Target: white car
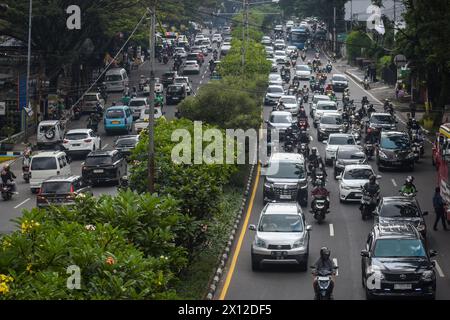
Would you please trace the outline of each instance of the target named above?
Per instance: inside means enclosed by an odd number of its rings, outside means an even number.
[[[336,113],[339,111],[337,105],[337,103],[333,101],[318,101],[316,105],[316,107],[313,111],[313,124],[316,129],[319,122],[320,122],[320,118],[326,113]]]
[[[276,50],[280,50],[285,51],[286,49],[286,43],[285,45],[284,41],[280,42],[275,42],[274,45],[274,49]]]
[[[292,95],[283,95],[285,96],[281,96],[279,101],[282,102],[285,107],[285,111],[289,111],[293,116],[296,116],[298,114],[299,110],[299,105],[296,96]]]
[[[185,62],[183,69],[183,74],[192,73],[200,74],[200,67],[196,60],[189,60]]]
[[[286,28],[292,28],[294,25],[294,21],[290,20],[286,22]]]
[[[274,54],[274,50],[272,46],[266,46],[265,49],[267,54]]]
[[[283,26],[281,25],[277,25],[274,27],[274,31],[283,31]]]
[[[139,118],[135,123],[134,125],[136,133],[138,134],[144,129],[148,127],[149,118],[150,110],[151,109],[147,108],[143,110],[142,110]],[[158,119],[162,117],[163,115],[162,111],[160,107],[155,107],[155,112],[154,119]]]
[[[140,97],[136,98],[130,99],[129,106],[133,114],[133,120],[135,120],[139,118],[141,113],[141,110],[145,108],[149,108],[149,102],[147,98],[145,97]]]
[[[195,40],[193,41],[197,42],[196,41],[205,39],[205,35],[204,35],[200,33],[195,36]]]
[[[283,85],[283,81],[280,74],[278,73],[273,73],[269,74],[269,80],[268,78],[269,84],[270,85],[276,85],[281,86]]]
[[[92,129],[74,129],[68,131],[65,136],[63,142],[63,146],[65,149],[67,154],[83,154],[87,155],[88,153],[92,151],[101,149],[101,140],[100,136],[95,133]]]
[[[183,59],[187,57],[187,53],[183,47],[176,47],[174,50],[174,55],[177,56],[181,57]]]
[[[163,93],[164,87],[162,83],[161,83],[159,78],[155,78],[155,93]],[[143,91],[143,95],[148,96],[150,93],[150,86],[148,83],[144,85]]]
[[[289,56],[290,55],[294,52],[296,52],[297,48],[296,46],[287,46],[286,50],[286,54]]]
[[[287,62],[287,58],[286,53],[284,50],[276,50],[274,54],[274,57],[278,65],[279,64],[285,64]]]
[[[221,34],[217,33],[212,36],[212,41],[213,43],[218,42],[222,42],[222,38]]]
[[[325,144],[326,142],[325,159],[325,164],[327,165],[331,165],[336,157],[336,152],[339,146],[346,145],[356,145],[360,143],[357,143],[357,142],[352,134],[340,133],[333,133],[329,135],[328,141],[324,141]]]
[[[318,102],[321,101],[329,101],[332,99],[327,95],[325,95],[315,94],[311,100],[310,104],[309,102],[310,109],[310,113],[311,117],[313,117],[314,111],[316,108]]]
[[[177,84],[182,84],[186,87],[185,88],[187,95],[191,95],[192,92],[191,87],[191,83],[188,77],[187,77],[178,76],[174,78],[174,83]]]
[[[295,74],[294,78],[300,80],[310,80],[311,74],[311,68],[307,65],[296,65],[295,70]]]
[[[280,97],[284,95],[286,93],[285,92],[282,86],[278,85],[272,85],[268,87],[264,102],[266,106],[267,105],[276,105],[278,102]]]
[[[362,187],[368,182],[371,175],[375,175],[374,171],[370,165],[347,165],[342,173],[338,178],[339,182],[339,198],[341,202],[350,201],[360,201],[362,194]],[[377,176],[377,179],[381,178],[381,176]]]

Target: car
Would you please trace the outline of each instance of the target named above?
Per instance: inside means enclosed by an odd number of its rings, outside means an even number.
[[[366,126],[366,134],[368,128],[374,129],[378,131],[381,130],[397,130],[397,122],[396,120],[391,114],[387,113],[379,113],[373,112],[368,120],[367,119]]]
[[[384,168],[406,168],[413,172],[414,168],[415,160],[415,155],[412,150],[409,136],[406,132],[390,131],[381,131],[380,140],[379,144],[375,145],[375,149],[376,161],[378,168],[380,171]]]
[[[278,64],[285,64],[288,60],[287,55],[286,57],[286,52],[283,50],[275,50],[274,55],[275,60],[277,63]]]
[[[336,177],[339,181],[339,196],[340,202],[355,201],[360,202],[362,195],[362,187],[368,182],[370,176],[375,174],[371,166],[367,164],[357,165],[345,165],[342,172],[340,176]],[[377,179],[382,178],[378,174]]]
[[[162,86],[167,86],[173,84],[174,82],[174,77],[175,79],[178,75],[176,71],[170,71],[163,73],[163,75],[161,77],[161,83],[164,85]]]
[[[155,83],[154,92],[157,93],[163,93],[164,89],[164,85],[161,83],[159,78],[155,78]],[[145,96],[149,96],[150,92],[150,84],[148,83],[144,85],[143,90],[143,95]],[[150,81],[149,79],[148,81]]]
[[[185,85],[183,84],[172,84],[167,87],[166,96],[166,104],[177,104],[186,98],[187,94],[186,92]]]
[[[221,34],[217,33],[213,34],[212,38],[212,42],[214,43],[218,42],[222,42],[222,38]]]
[[[311,68],[307,65],[303,65],[299,64],[301,65],[296,65],[294,79],[303,80],[309,80],[311,76]]]
[[[228,26],[224,26],[222,29],[222,33],[225,34],[230,34],[231,32],[231,27]]]
[[[325,114],[330,113],[336,114],[334,113],[340,113],[337,111],[341,111],[338,108],[337,103],[333,101],[318,101],[316,105],[316,107],[313,111],[313,126],[317,128],[318,124],[320,122],[320,118]]]
[[[263,197],[263,202],[264,204],[270,201],[282,202],[285,201],[295,201],[305,207],[308,203],[308,185],[306,165],[306,160],[302,154],[278,152],[271,154],[267,164],[265,164],[262,171],[262,175],[264,176]]]
[[[301,271],[307,271],[308,267],[310,232],[312,229],[310,225],[306,225],[305,217],[300,207],[295,203],[269,203],[262,210],[257,226],[250,224],[249,229],[256,232],[255,239],[251,246],[251,258],[252,270],[256,271],[266,264],[288,264],[298,266]]]
[[[272,45],[272,41],[270,37],[268,36],[264,36],[261,41],[261,44],[267,46],[268,46]]]
[[[150,108],[146,108],[141,111],[141,114],[139,119],[135,122],[134,127],[135,130],[137,134],[138,134],[144,129],[148,128],[149,116],[150,112]],[[155,110],[154,119],[158,119],[162,117],[163,113],[160,107],[155,107],[154,110]]]
[[[202,40],[201,45],[202,47],[206,48],[207,52],[206,50],[205,55],[208,55],[208,52],[212,52],[212,47],[210,39],[206,38],[207,39]]]
[[[37,145],[38,149],[49,147],[54,147],[62,143],[64,135],[64,126],[60,120],[45,120],[40,122],[39,122],[37,130]]]
[[[101,148],[101,137],[95,133],[92,129],[72,129],[67,132],[64,138],[63,142],[63,146],[66,151],[65,152],[69,155],[79,154],[86,155],[90,152]]]
[[[220,50],[220,56],[225,56],[230,51],[231,47],[231,43],[227,43],[225,42],[221,45]]]
[[[123,136],[119,136],[114,143],[114,149],[118,150],[120,153],[126,157],[131,155],[132,152],[137,145],[139,141],[139,135],[127,135]]]
[[[346,145],[356,145],[360,142],[357,142],[352,134],[342,133],[332,133],[331,135],[330,133],[328,140],[323,142],[327,143],[326,144],[325,157],[325,164],[330,165],[332,165],[334,160],[336,159],[336,152],[339,146]]]
[[[283,102],[283,103],[285,107],[285,111],[289,111],[293,116],[297,116],[297,115],[299,111],[299,103],[295,95],[283,95],[282,97],[281,95],[279,102]]]
[[[274,54],[274,50],[272,46],[265,46],[266,53],[269,54],[271,53],[272,55]]]
[[[283,26],[281,25],[275,25],[274,30],[275,31],[283,31]]]
[[[422,211],[416,198],[403,196],[393,196],[389,197],[383,197],[374,213],[376,223],[410,223],[414,225],[424,238],[426,238],[427,230],[424,216],[428,215],[428,211],[422,212]]]
[[[105,105],[105,102],[100,93],[96,92],[89,92],[84,95],[81,105],[81,112],[86,113],[96,112],[96,107],[98,103],[102,109]]]
[[[288,20],[285,25],[286,25],[287,30],[289,28],[295,27],[294,26],[294,21],[290,20]]]
[[[336,157],[334,163],[334,172],[333,176],[335,177],[340,176],[344,169],[348,165],[367,164],[367,157],[363,150],[361,146],[355,145],[343,145],[338,147],[336,154]]]
[[[120,181],[121,177],[127,175],[127,164],[126,160],[118,150],[97,150],[88,154],[87,158],[82,164],[82,176],[85,181],[89,181],[93,186],[101,182],[108,182],[112,181],[118,184]]]
[[[364,250],[361,251],[361,260],[362,284],[365,290],[367,300],[377,297],[407,297],[435,299],[436,291],[436,282],[435,263],[430,259],[438,254],[435,250],[429,250],[420,232],[411,224],[402,223],[386,224],[379,223],[374,225],[368,236]]]
[[[196,60],[188,60],[184,63],[183,68],[183,75],[191,73],[198,74],[200,73],[200,67]]]
[[[267,125],[267,129],[269,130],[268,134],[270,137],[271,133],[271,130],[276,130],[280,138],[283,138],[287,129],[288,128],[293,124],[294,120],[290,111],[272,111],[269,117],[269,120],[266,121]]]
[[[194,42],[201,41],[205,39],[206,39],[205,35],[201,34],[203,33],[199,33],[197,34],[196,34]]]
[[[184,77],[179,76],[181,77],[176,77],[174,81],[174,84],[182,84],[186,87],[185,88],[187,95],[191,95],[192,91],[191,84],[189,77],[182,76]]]
[[[267,90],[267,91],[264,102],[265,105],[274,105],[278,103],[280,97],[285,94],[285,92],[282,86],[278,85],[270,85]]]
[[[50,206],[76,205],[75,200],[78,195],[93,195],[90,185],[79,175],[55,175],[43,181],[39,192],[36,198],[36,205],[38,208],[42,208]]]
[[[281,86],[283,85],[283,81],[280,74],[278,73],[273,73],[269,74],[269,86],[272,85],[276,85]]]
[[[184,47],[176,47],[174,50],[174,56],[177,56],[183,59],[187,57],[187,53]]]
[[[132,131],[133,114],[131,110],[128,106],[112,106],[107,109],[104,116],[104,131],[108,134],[118,131],[124,131],[128,133]]]
[[[136,98],[132,98],[129,103],[128,105],[130,108],[133,114],[133,120],[134,120],[138,119],[140,115],[142,110],[146,108],[149,108],[149,102],[147,98],[145,97],[140,97]]]
[[[320,118],[319,122],[317,126],[317,137],[318,141],[322,141],[327,138],[328,138],[329,134],[334,133],[338,133],[343,131],[343,124],[342,115],[339,113],[332,112],[334,113],[324,113]]]
[[[273,62],[272,63],[270,72],[271,71],[272,72],[278,72],[278,64],[275,62],[271,61],[273,59],[269,59],[269,61]]]
[[[310,116],[313,117],[314,111],[316,108],[318,102],[321,101],[331,101],[331,98],[327,95],[314,94],[309,104],[310,108]]]
[[[31,159],[29,172],[30,174],[30,189],[32,193],[37,193],[41,187],[43,181],[53,176],[60,175],[71,175],[70,157],[67,157],[66,153],[62,151],[45,151],[32,156]]]
[[[283,40],[283,42],[275,42],[273,47],[274,47],[275,52],[276,51],[283,51],[285,55],[286,53],[286,45]]]
[[[286,55],[288,55],[288,56],[297,51],[297,47],[295,46],[287,46],[286,51]]]
[[[127,73],[125,69],[123,68],[112,68],[107,71],[105,75],[105,80],[103,84],[106,88],[107,93],[108,92],[114,92],[119,91],[123,92],[129,84],[129,78]]]
[[[346,76],[342,74],[334,74],[331,79],[331,84],[334,92],[343,92],[348,86],[348,81]]]

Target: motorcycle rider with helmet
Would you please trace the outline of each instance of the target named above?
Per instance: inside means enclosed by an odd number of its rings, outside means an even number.
[[[328,290],[329,290],[330,298],[332,298],[332,294],[334,286],[335,278],[335,272],[336,266],[332,259],[330,259],[331,251],[326,247],[322,247],[320,250],[320,258],[315,262],[314,267],[315,268],[312,273],[314,277],[313,287],[315,292],[315,300],[319,300],[319,288],[317,278],[316,278],[320,271],[324,270],[328,271],[332,274],[332,278]]]
[[[1,172],[1,177],[2,183],[3,185],[7,185],[11,187],[11,192],[15,194],[19,194],[16,191],[16,186],[14,180],[15,179],[17,178],[14,173],[10,170],[10,168],[9,164],[5,164],[2,171]]]
[[[363,187],[363,193],[367,194],[372,197],[376,196],[380,191],[380,189],[379,185],[376,181],[376,176],[372,174],[369,178],[369,182],[366,183]],[[360,207],[360,211],[362,208],[363,207]]]
[[[325,181],[321,180],[317,181],[314,188],[311,193],[311,194],[313,198],[311,202],[311,209],[313,209],[316,198],[321,197],[327,197],[326,206],[326,210],[328,210],[329,206],[329,192],[325,187]]]
[[[403,194],[416,194],[417,192],[416,186],[413,184],[414,179],[412,176],[408,176],[405,181],[405,182],[400,191]]]

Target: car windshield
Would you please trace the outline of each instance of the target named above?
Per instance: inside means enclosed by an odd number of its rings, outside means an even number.
[[[119,140],[116,142],[116,146],[121,147],[119,146],[134,145],[137,143],[137,140],[134,138],[126,138],[128,139],[123,139]]]
[[[167,88],[167,92],[171,93],[175,93],[182,92],[182,87],[180,86],[170,86]]]
[[[122,80],[122,78],[120,74],[115,74],[111,75],[107,75],[106,77],[106,81],[118,81]]]
[[[177,78],[176,80],[175,78],[175,83],[184,84],[182,83],[187,83],[187,81],[185,79],[181,78]]]
[[[57,165],[56,158],[54,157],[33,157],[32,159],[31,166],[31,170],[55,170],[57,169]]]
[[[263,232],[303,232],[303,225],[301,217],[299,215],[277,214],[264,214],[259,224],[258,231]]]
[[[394,150],[397,149],[407,149],[410,147],[410,143],[408,137],[405,135],[397,135],[395,136],[382,136],[380,144],[381,148]]]
[[[119,109],[111,109],[113,110],[108,110],[106,114],[106,118],[113,119],[123,118],[124,116],[124,111]]]
[[[317,105],[317,110],[337,110],[337,106],[334,104],[319,104],[321,105]]]
[[[44,133],[51,129],[55,128],[55,126],[51,125],[41,125],[39,130],[40,130],[41,133]]]
[[[53,194],[63,194],[70,193],[71,182],[44,182],[41,187],[41,191],[42,193]]]
[[[337,156],[338,159],[349,160],[360,160],[365,159],[365,153],[359,150],[339,150]]]
[[[89,94],[85,95],[83,99],[85,100],[83,101],[97,101],[97,95],[87,95]]]
[[[394,121],[392,117],[388,115],[373,115],[371,118],[371,122],[375,124],[390,124],[394,123]]]
[[[333,76],[332,80],[337,81],[347,81],[347,79],[345,77],[341,76]]]
[[[335,116],[325,116],[327,117],[322,117],[320,121],[321,124],[326,124],[341,125],[342,123],[342,118],[339,116],[333,117]]]
[[[376,241],[376,242],[373,256],[378,258],[401,257],[421,257],[426,258],[426,253],[424,247],[421,240],[415,239],[380,239]]]
[[[319,97],[321,98],[315,97],[313,102],[316,104],[320,101],[328,101],[331,99],[328,97]]]
[[[86,159],[86,165],[90,166],[94,166],[106,164],[111,164],[112,162],[112,158],[109,156],[88,156]]]
[[[266,171],[267,176],[271,178],[292,179],[304,179],[306,174],[303,166],[299,164],[290,162],[274,162],[270,163]]]
[[[167,72],[163,74],[163,77],[170,78],[174,76],[174,73],[170,72]]]
[[[280,87],[269,87],[267,90],[268,93],[283,93],[283,89]]]
[[[283,98],[280,100],[284,103],[289,104],[296,104],[297,102],[295,98],[288,97],[290,98]]]
[[[131,100],[129,104],[129,106],[142,106],[146,105],[146,104],[145,100]]]
[[[270,74],[269,76],[269,80],[282,80],[280,75],[276,74]]]
[[[70,140],[80,140],[85,139],[89,136],[87,135],[89,134],[80,132],[81,133],[67,133],[65,137],[65,139]]]
[[[355,142],[353,138],[352,137],[342,136],[333,136],[335,137],[330,137],[328,145],[355,145]]]
[[[296,68],[297,71],[310,71],[310,68],[308,66],[304,65],[297,65]]]
[[[368,180],[371,175],[373,175],[373,171],[370,169],[353,169],[349,170],[346,170],[344,175],[344,179],[353,180]]]
[[[270,117],[270,122],[273,123],[291,123],[292,121],[292,116],[289,114],[272,114]]]
[[[393,218],[413,218],[420,217],[419,210],[416,204],[412,202],[410,203],[397,203],[385,202],[381,208],[380,212],[380,216],[384,217]]]

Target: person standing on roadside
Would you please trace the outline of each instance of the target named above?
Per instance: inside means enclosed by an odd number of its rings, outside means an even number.
[[[413,118],[415,118],[416,109],[416,105],[415,101],[412,100],[409,106],[412,119]]]
[[[444,230],[448,230],[446,224],[446,222],[444,202],[441,195],[440,194],[440,187],[436,187],[435,189],[435,193],[433,199],[433,205],[435,210],[436,216],[435,222],[433,228],[433,230],[437,231],[437,225],[440,219],[442,223]]]

